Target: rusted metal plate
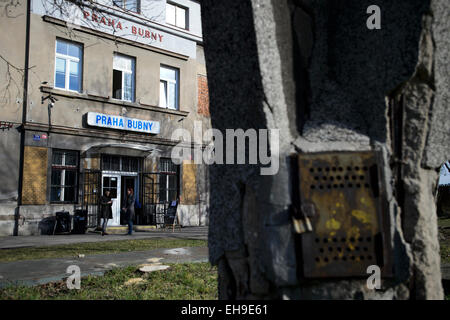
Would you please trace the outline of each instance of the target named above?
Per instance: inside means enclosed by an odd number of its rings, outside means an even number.
[[[302,249],[303,277],[310,278],[361,276],[367,276],[366,270],[369,265],[382,265],[383,249],[381,226],[381,212],[379,174],[375,152],[335,152],[333,153],[317,153],[299,154],[298,158],[300,189],[300,201],[302,210],[311,219],[313,231],[302,235]]]

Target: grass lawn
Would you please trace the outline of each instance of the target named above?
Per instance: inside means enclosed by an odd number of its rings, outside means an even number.
[[[65,281],[61,281],[33,287],[7,287],[0,290],[0,300],[12,299],[16,300],[47,299],[109,300],[114,299],[131,300],[142,300],[146,299],[157,300],[161,299],[172,300],[192,299],[196,300],[217,299],[217,268],[212,266],[208,263],[189,263],[185,264],[167,264],[171,267],[167,270],[148,273],[142,273],[134,266],[123,268],[117,268],[106,272],[104,276],[89,276],[81,279],[81,290],[68,290]]]
[[[87,243],[60,245],[38,247],[17,248],[5,249],[0,249],[0,262],[8,262],[22,260],[27,260],[49,258],[53,258],[77,256],[79,254],[91,255],[95,254],[116,253],[131,251],[142,251],[160,248],[194,247],[199,246],[207,246],[207,240],[201,240],[176,239],[168,238],[154,238],[153,239],[125,240]]]

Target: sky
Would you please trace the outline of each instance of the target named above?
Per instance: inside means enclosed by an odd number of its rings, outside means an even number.
[[[450,185],[450,173],[448,169],[447,169],[445,165],[441,167],[439,185]],[[449,165],[450,168],[450,161],[446,163]]]

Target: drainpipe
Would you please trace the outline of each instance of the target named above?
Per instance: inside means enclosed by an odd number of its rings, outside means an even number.
[[[21,135],[20,144],[20,155],[19,170],[18,193],[18,209],[22,204],[23,175],[24,157],[25,135],[25,126],[27,119],[28,90],[29,59],[30,35],[30,26],[31,4],[31,0],[27,0],[26,25],[25,53],[24,73],[23,92],[23,101],[22,122],[20,130]],[[15,222],[14,235],[18,235],[18,223],[20,215],[20,209],[16,211],[15,218]]]

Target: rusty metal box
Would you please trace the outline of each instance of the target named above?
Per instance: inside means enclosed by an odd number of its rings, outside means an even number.
[[[382,211],[379,170],[377,163],[377,156],[375,152],[328,152],[326,153],[311,153],[298,155],[298,163],[300,204],[302,213],[310,219],[312,227],[312,232],[302,233],[301,238],[301,257],[303,268],[303,277],[308,278],[367,276],[367,267],[371,265],[383,265],[383,238],[381,212]]]

